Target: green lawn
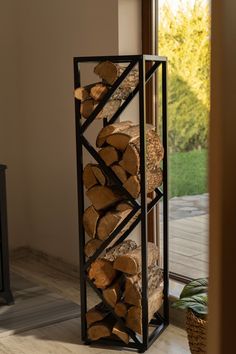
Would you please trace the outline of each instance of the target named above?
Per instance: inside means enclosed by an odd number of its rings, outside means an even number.
[[[207,150],[192,150],[194,151],[185,152],[173,153],[169,155],[169,175],[170,193],[170,197],[188,195],[193,195],[205,193],[207,192]]]

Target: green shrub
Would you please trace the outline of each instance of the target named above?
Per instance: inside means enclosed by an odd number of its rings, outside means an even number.
[[[159,54],[168,57],[168,106],[169,128],[169,143],[171,151],[187,151],[201,147],[202,148],[207,148],[208,118],[210,106],[209,92],[210,64],[210,16],[209,5],[204,2],[196,0],[194,6],[190,5],[189,1],[181,2],[176,13],[172,12],[171,7],[167,2],[162,6],[160,11],[159,42]]]

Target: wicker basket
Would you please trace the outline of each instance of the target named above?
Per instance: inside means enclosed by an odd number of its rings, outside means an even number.
[[[190,310],[188,310],[187,315],[186,324],[186,328],[188,336],[189,346],[192,354],[206,354],[207,352],[207,321],[199,318]]]

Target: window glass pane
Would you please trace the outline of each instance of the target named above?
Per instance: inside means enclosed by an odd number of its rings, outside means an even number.
[[[159,0],[158,54],[168,57],[168,108],[169,130],[169,184],[170,200],[169,204],[170,248],[170,270],[175,273],[194,278],[202,277],[208,275],[208,194],[207,183],[208,135],[208,120],[210,105],[209,89],[210,85],[210,15],[209,2],[205,0],[179,0],[173,1]]]

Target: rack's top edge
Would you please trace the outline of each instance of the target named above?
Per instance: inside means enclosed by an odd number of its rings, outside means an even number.
[[[6,170],[7,168],[7,166],[2,164],[0,164],[0,170]]]
[[[146,61],[157,61],[166,62],[167,58],[163,56],[154,55],[141,54],[137,55],[115,55],[95,56],[88,56],[74,57],[74,62],[78,63],[87,62],[93,62],[104,61],[108,60],[119,63],[124,62],[129,62],[135,60],[139,61],[138,60],[142,59]]]

